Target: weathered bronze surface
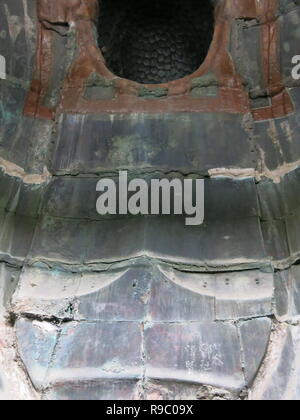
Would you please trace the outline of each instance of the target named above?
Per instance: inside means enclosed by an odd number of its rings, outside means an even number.
[[[299,40],[300,4],[295,0],[217,0],[213,2],[215,21],[212,41],[205,59],[199,57],[199,68],[179,79],[160,84],[139,83],[112,73],[113,67],[101,38],[101,0],[0,0],[0,53],[6,60],[6,79],[0,82],[0,398],[19,399],[105,399],[296,400],[300,398],[299,370],[300,316],[300,141],[300,81],[292,77],[292,58],[300,54]],[[100,178],[117,179],[120,170],[127,171],[129,178],[141,178],[149,183],[154,178],[205,179],[205,223],[200,226],[185,226],[182,216],[99,215],[96,210],[96,185]]]
[[[114,76],[106,67],[103,56],[97,45],[92,28],[97,19],[98,9],[98,0],[74,2],[71,7],[68,3],[47,0],[39,2],[38,23],[39,39],[36,73],[25,109],[25,115],[39,115],[46,118],[53,118],[56,110],[42,105],[43,99],[47,92],[53,69],[52,60],[54,52],[53,41],[53,34],[47,27],[47,22],[69,23],[75,24],[75,35],[77,39],[78,51],[72,62],[67,79],[62,81],[62,93],[60,102],[57,106],[61,111],[74,112],[173,112],[207,112],[220,111],[245,114],[250,111],[249,94],[228,50],[232,23],[237,19],[256,19],[261,26],[262,68],[265,89],[271,97],[271,106],[251,110],[256,121],[287,115],[293,111],[292,102],[282,82],[278,52],[279,23],[276,18],[278,14],[278,0],[272,0],[261,2],[254,0],[248,0],[241,2],[237,0],[224,0],[217,3],[215,14],[215,31],[211,47],[205,61],[195,73],[181,80],[161,85],[158,87],[169,90],[165,99],[149,101],[139,97],[139,84]],[[114,98],[97,101],[88,101],[84,98],[83,93],[88,80],[93,73],[113,82],[116,92]],[[192,93],[194,81],[205,76],[212,72],[219,87],[219,97],[194,98]],[[150,85],[146,87],[151,90],[155,86]]]

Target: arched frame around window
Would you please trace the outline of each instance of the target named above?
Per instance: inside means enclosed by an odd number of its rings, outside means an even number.
[[[97,27],[99,16],[99,0],[38,0],[38,39],[36,69],[24,110],[25,115],[53,119],[57,112],[88,113],[106,112],[110,113],[147,112],[151,113],[170,112],[223,112],[244,114],[252,112],[255,120],[262,120],[286,115],[293,112],[293,105],[288,93],[283,84],[278,57],[280,30],[276,17],[278,12],[279,0],[215,0],[214,18],[215,22],[212,40],[205,59],[193,73],[177,80],[159,84],[142,84],[114,74],[108,67],[98,43]],[[251,107],[249,92],[233,58],[229,51],[233,25],[238,20],[250,20],[255,19],[260,27],[261,70],[266,91],[270,99],[270,105],[257,109]],[[49,105],[45,99],[52,88],[56,52],[54,39],[57,28],[61,28],[67,25],[72,29],[76,44],[76,49],[61,85],[55,87],[60,93],[58,103]]]

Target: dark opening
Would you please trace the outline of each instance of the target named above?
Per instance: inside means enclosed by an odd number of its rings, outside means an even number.
[[[211,0],[99,0],[100,6],[99,25],[99,45],[106,60],[107,66],[113,73],[121,77],[141,83],[157,84],[179,79],[191,74],[199,68],[206,56],[212,39],[214,27],[214,12]]]

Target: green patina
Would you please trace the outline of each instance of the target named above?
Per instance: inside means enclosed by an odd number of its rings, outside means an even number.
[[[160,87],[149,89],[151,88],[144,87],[140,87],[138,91],[138,96],[147,99],[154,99],[167,97],[169,92],[167,88],[164,88]]]

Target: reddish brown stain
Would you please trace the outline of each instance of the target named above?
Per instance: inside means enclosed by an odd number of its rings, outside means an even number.
[[[157,113],[162,112],[223,112],[244,114],[252,111],[255,121],[284,116],[294,111],[293,105],[288,93],[283,84],[279,61],[279,44],[280,28],[277,20],[278,0],[221,0],[216,8],[215,14],[216,18],[214,37],[205,61],[195,73],[181,80],[159,85],[141,85],[150,89],[161,87],[169,90],[166,98],[148,100],[138,96],[140,84],[116,77],[107,68],[101,52],[93,36],[93,29],[98,13],[98,0],[38,0],[38,27],[39,37],[35,75],[27,99],[24,111],[25,115],[52,119],[57,112],[84,113],[110,112],[114,113],[139,112]],[[233,61],[228,51],[232,20],[239,18],[256,18],[261,24],[261,34],[263,71],[267,92],[271,99],[271,107],[251,110],[248,93],[244,87],[242,78],[237,72]],[[76,31],[78,53],[63,84],[60,102],[57,108],[53,109],[43,106],[43,100],[49,87],[53,63],[53,33],[46,27],[52,23],[73,23]],[[88,78],[94,73],[115,82],[116,98],[108,100],[88,100],[83,97]],[[219,93],[217,97],[203,97],[195,99],[191,97],[192,85],[193,80],[204,75],[210,71],[214,72],[219,84]]]
[[[288,93],[284,86],[280,69],[279,54],[280,30],[280,26],[277,18],[277,14],[279,5],[279,0],[266,0],[257,2],[258,6],[257,5],[259,19],[262,24],[261,39],[261,46],[263,54],[263,66],[264,78],[267,88],[267,93],[271,100],[272,106],[252,111],[255,119],[256,120],[262,120],[281,117],[294,112],[294,106]]]

